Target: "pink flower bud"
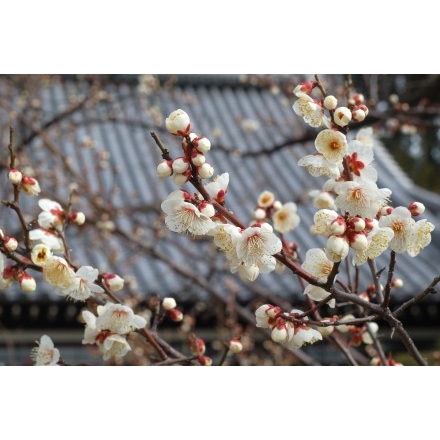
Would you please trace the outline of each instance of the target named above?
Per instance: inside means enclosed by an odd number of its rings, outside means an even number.
[[[168,311],[172,310],[176,308],[177,304],[175,299],[171,297],[165,297],[162,302],[162,306],[164,310]]]
[[[105,286],[110,290],[114,292],[122,289],[124,285],[124,279],[119,276],[119,275],[112,273],[106,273],[102,274],[102,279]]]
[[[365,100],[364,95],[360,93],[356,93],[353,97],[353,99],[356,105],[359,105],[363,104]]]
[[[25,292],[30,292],[35,291],[36,287],[36,282],[34,278],[30,275],[25,272],[22,272],[18,279],[20,286],[21,290]]]
[[[183,320],[183,313],[179,310],[175,308],[173,309],[168,311],[168,315],[173,322],[179,322]]]
[[[360,232],[355,234],[350,235],[350,246],[355,250],[361,252],[365,251],[368,247],[368,241],[366,236],[364,233]]]
[[[9,252],[13,252],[17,249],[18,243],[16,239],[12,237],[4,236],[3,240],[6,248]]]
[[[293,93],[300,98],[301,94],[305,94],[310,95],[310,94],[316,86],[318,82],[314,81],[305,81],[300,83],[294,88]]]
[[[8,178],[10,182],[11,183],[15,185],[20,184],[22,180],[22,173],[16,169],[14,168],[9,169]]]
[[[200,212],[208,217],[212,217],[215,215],[215,211],[214,206],[210,203],[206,201],[202,201],[198,207]]]
[[[71,214],[69,218],[72,223],[78,226],[84,225],[86,218],[84,213],[80,211],[76,211]]]
[[[365,220],[363,218],[357,217],[351,217],[349,220],[349,221],[348,225],[350,229],[356,232],[360,232],[364,230],[366,226]]]
[[[206,356],[199,356],[198,359],[199,364],[202,366],[212,366],[212,359],[210,357]]]
[[[389,206],[386,206],[381,209],[380,214],[381,216],[385,216],[389,215],[393,212],[394,208]]]
[[[190,119],[188,115],[185,111],[179,109],[172,112],[166,120],[165,122],[166,128],[171,134],[181,136],[185,136],[189,135],[190,131]]]
[[[365,113],[365,116],[368,116],[369,111],[367,107],[368,106],[366,106],[362,104],[361,104],[357,107]]]
[[[266,212],[265,210],[261,208],[256,208],[254,212],[254,218],[258,220],[262,220],[266,218]]]
[[[330,227],[330,231],[335,235],[342,235],[346,230],[347,226],[345,220],[342,216],[338,216],[331,222]]]
[[[201,356],[205,353],[206,349],[206,346],[204,340],[195,336],[196,335],[190,335],[189,342],[190,347],[192,355],[195,356]]]
[[[412,216],[415,217],[424,213],[425,209],[425,205],[419,202],[412,202],[409,206],[408,208],[411,213]]]
[[[31,177],[26,175],[22,175],[22,179],[20,184],[20,188],[25,194],[35,196],[39,194],[41,190],[39,184],[37,180]]]
[[[158,165],[156,169],[156,173],[158,177],[162,178],[166,178],[171,176],[173,173],[172,165],[172,161],[162,160]]]

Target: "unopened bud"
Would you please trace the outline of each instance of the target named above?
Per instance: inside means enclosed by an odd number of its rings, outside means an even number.
[[[360,93],[357,93],[353,95],[353,99],[357,106],[358,105],[363,104],[365,101],[364,95]]]
[[[263,208],[267,208],[271,206],[272,206],[275,201],[275,197],[273,193],[270,191],[264,191],[259,195],[258,200],[258,205]]]
[[[200,203],[199,207],[198,207],[200,212],[210,218],[214,216],[215,215],[215,211],[214,206],[210,203],[206,201],[204,201]]]
[[[389,206],[384,206],[386,207],[381,208],[380,213],[381,216],[385,216],[389,215],[393,212],[394,208]]]
[[[365,251],[368,247],[368,240],[365,234],[361,232],[351,235],[350,236],[350,247],[359,252],[361,252]]]
[[[166,178],[171,176],[173,173],[172,165],[172,161],[162,160],[158,165],[156,169],[156,173],[158,177],[162,178]]]
[[[188,170],[189,166],[189,164],[185,157],[178,157],[180,158],[176,158],[172,163],[172,170],[176,173],[183,173]]]
[[[8,178],[10,182],[11,183],[15,185],[20,184],[22,180],[22,173],[16,169],[15,168],[11,168],[8,173]]]
[[[206,163],[203,164],[203,165],[197,168],[199,176],[203,179],[211,178],[212,177],[214,173],[214,169],[210,164]]]
[[[201,137],[203,138],[198,138],[195,143],[197,149],[200,153],[205,154],[211,149],[211,142],[205,137]]]
[[[351,217],[349,221],[349,228],[356,232],[360,232],[364,230],[366,226],[365,220],[363,218],[359,217]]]
[[[30,275],[25,272],[24,272],[19,276],[18,280],[20,285],[21,290],[25,292],[30,292],[35,291],[36,287],[36,282],[34,278]]]
[[[192,164],[198,167],[202,166],[206,161],[206,158],[204,154],[198,153],[199,154],[195,154],[191,159]]]
[[[346,224],[345,219],[341,216],[339,216],[333,220],[330,225],[330,230],[332,234],[337,235],[342,235],[346,230],[347,225]]]
[[[206,347],[204,340],[195,336],[196,335],[191,335],[189,339],[189,341],[191,352],[193,356],[201,356],[205,353]]]
[[[365,120],[366,116],[365,112],[361,108],[357,107],[352,110],[352,119],[357,122],[361,122]]]
[[[324,100],[324,102],[323,103],[325,108],[329,110],[334,110],[337,106],[338,102],[335,96],[331,95],[328,95]]]
[[[168,314],[170,318],[173,322],[179,322],[183,320],[183,313],[179,310],[175,308],[173,309],[168,311]]]
[[[318,326],[317,329],[321,334],[323,336],[328,336],[332,334],[334,332],[335,328],[334,326],[330,325],[328,326]],[[332,318],[328,317],[321,320],[324,322],[331,322],[335,321],[336,318]]]
[[[170,133],[174,135],[185,136],[189,135],[190,131],[190,119],[188,115],[185,111],[179,109],[172,112],[166,120],[165,122],[166,128]]]
[[[199,364],[202,366],[212,366],[212,362],[213,363],[211,358],[207,356],[199,356],[198,359]]]
[[[168,311],[172,310],[176,308],[177,304],[175,299],[171,297],[165,297],[162,302],[162,306],[164,310]]]
[[[274,342],[279,343],[283,343],[288,341],[289,340],[289,336],[288,325],[285,321],[281,320],[279,320],[279,321],[273,328],[271,333],[271,337]]]
[[[106,273],[102,275],[103,282],[106,287],[110,290],[114,292],[122,289],[124,285],[124,279],[119,276],[119,275],[112,273]]]
[[[16,239],[12,237],[4,236],[3,240],[6,248],[9,252],[13,252],[17,249],[18,243]]]
[[[241,342],[238,338],[233,338],[229,343],[229,348],[232,353],[236,354],[242,351],[243,350],[243,346]]]
[[[412,216],[415,217],[424,213],[425,209],[425,205],[419,202],[412,202],[409,206],[408,208],[411,213]]]
[[[84,225],[86,218],[84,213],[80,211],[75,211],[77,212],[73,212],[70,216],[70,221],[74,224],[78,226]]]
[[[337,326],[338,331],[342,333],[346,333],[350,331],[350,329],[354,326],[350,325],[343,325],[345,324]],[[350,314],[349,314],[347,315],[346,315],[339,320],[339,322],[351,321],[351,320],[355,319],[354,315]]]
[[[180,174],[181,173],[176,173],[173,178],[174,183],[178,186],[182,186],[183,185],[190,179],[191,175],[191,174],[190,170],[187,170],[187,172]]]
[[[20,184],[20,188],[25,194],[35,196],[39,194],[41,190],[39,184],[37,180],[27,175],[22,175],[22,179]]]
[[[399,278],[392,279],[391,286],[397,289],[399,289],[403,287],[403,280]]]
[[[258,220],[262,220],[265,219],[266,215],[266,211],[265,210],[261,208],[256,208],[254,212],[254,218]]]

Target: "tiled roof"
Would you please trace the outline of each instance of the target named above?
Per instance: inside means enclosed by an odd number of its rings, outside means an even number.
[[[89,219],[104,221],[106,207],[113,204],[118,212],[109,212],[108,218],[116,223],[118,234],[106,235],[90,225],[70,231],[73,261],[134,278],[131,288],[142,295],[176,295],[183,298],[207,298],[210,293],[183,274],[192,274],[225,295],[235,289],[242,301],[251,298],[253,288],[289,299],[301,296],[302,290],[292,273],[261,275],[254,284],[243,282],[226,268],[224,259],[209,239],[193,239],[187,235],[179,236],[166,230],[159,219],[161,202],[175,187],[171,180],[159,180],[156,176],[156,166],[160,159],[160,153],[149,133],[155,130],[175,158],[180,154],[179,140],[164,131],[164,117],[177,108],[183,108],[191,116],[192,130],[211,139],[212,148],[207,157],[217,173],[230,172],[230,183],[227,204],[244,223],[249,221],[259,193],[264,189],[273,191],[281,202],[296,201],[299,205],[302,224],[288,236],[297,241],[300,253],[324,244],[323,239],[310,237],[308,231],[315,209],[310,202],[304,203],[307,190],[320,187],[320,182],[296,164],[298,159],[314,150],[312,140],[317,133],[309,130],[292,109],[293,100],[270,88],[244,84],[237,75],[201,77],[188,75],[171,82],[169,77],[160,77],[161,85],[147,77],[141,87],[136,76],[98,78],[107,81],[98,92],[95,88],[96,78],[61,77],[35,81],[26,92],[21,87],[25,79],[0,77],[0,117],[3,145],[7,144],[8,125],[15,125],[17,147],[25,152],[37,174],[43,195],[66,204],[69,183],[77,181],[80,195],[87,186],[94,193],[91,199],[80,197],[78,203]],[[393,205],[407,205],[414,199],[424,201],[428,208],[423,217],[436,224],[440,209],[440,197],[414,185],[379,143],[375,151],[375,163],[379,176],[378,186],[391,188]],[[405,286],[398,294],[401,300],[412,296],[428,284],[440,269],[440,240],[438,226],[433,235],[433,243],[416,258],[398,254],[395,276],[405,279]],[[3,206],[0,212],[1,227],[8,231],[13,217]],[[61,298],[43,283],[34,297]],[[35,199],[25,197],[26,205],[35,217],[39,211]],[[365,284],[372,278],[365,264],[361,269],[361,279]],[[4,171],[1,176],[2,200],[8,188]],[[11,300],[17,297],[16,290],[0,294]],[[378,268],[387,266],[387,258],[378,259]],[[2,164],[6,164],[7,148],[1,154]],[[37,132],[44,127],[45,136]],[[131,243],[127,236],[136,237]],[[65,117],[56,119],[61,112]]]

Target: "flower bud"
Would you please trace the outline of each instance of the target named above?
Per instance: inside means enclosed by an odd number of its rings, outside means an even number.
[[[339,126],[343,127],[347,125],[352,119],[352,114],[350,110],[346,107],[340,107],[335,110],[334,115],[334,122]]]
[[[330,236],[327,241],[325,252],[329,260],[334,262],[338,262],[344,259],[348,255],[349,251],[349,245],[346,239],[341,237],[334,236]]]
[[[205,137],[200,138],[196,139],[195,144],[195,145],[197,149],[200,153],[205,154],[211,149],[211,142]]]
[[[360,232],[361,233],[357,233],[350,236],[350,246],[355,250],[361,252],[365,251],[368,247],[368,241],[366,236],[364,233]]]
[[[349,220],[349,228],[354,231],[356,232],[360,232],[364,230],[366,226],[366,224],[364,219],[360,217],[351,217]]]
[[[355,327],[352,325],[343,325],[345,324],[337,326],[338,331],[342,333],[348,333],[352,327]],[[355,319],[354,315],[350,314],[349,314],[347,315],[346,315],[339,320],[339,322],[351,321],[351,320]]]
[[[289,329],[288,325],[284,320],[280,319],[277,323],[272,329],[271,336],[272,340],[277,343],[283,343],[288,342],[290,338]]]
[[[44,265],[48,259],[52,257],[52,253],[51,249],[47,246],[43,244],[38,244],[33,247],[33,248],[31,252],[31,259],[33,263],[40,267]]]
[[[206,346],[204,340],[195,336],[196,335],[190,335],[189,342],[190,347],[192,355],[195,356],[201,356],[205,353],[206,349]]]
[[[199,153],[192,156],[191,161],[193,164],[194,165],[198,167],[202,166],[206,161],[206,157],[203,154]]]
[[[211,178],[212,177],[214,173],[214,169],[210,164],[206,163],[203,164],[203,165],[197,168],[199,176],[203,179]]]
[[[185,111],[179,109],[172,112],[166,120],[165,122],[166,128],[170,133],[174,135],[185,136],[189,135],[190,131],[190,119],[188,115]]]
[[[36,282],[34,278],[30,275],[25,272],[22,272],[18,279],[20,286],[21,290],[25,292],[30,292],[35,291],[36,287]]]
[[[4,236],[3,240],[6,248],[9,252],[13,252],[17,249],[18,243],[16,239],[12,237]]]
[[[109,290],[113,292],[121,290],[124,286],[124,279],[119,276],[119,275],[112,273],[106,273],[102,274],[102,279],[104,284]]]
[[[353,95],[353,99],[356,105],[359,105],[364,103],[365,101],[364,95],[360,93],[357,93]]]
[[[337,106],[338,102],[335,96],[331,95],[328,95],[324,100],[324,102],[323,103],[325,108],[329,110],[334,110]]]
[[[275,201],[275,198],[274,194],[270,191],[264,191],[259,195],[258,200],[258,206],[265,208],[272,206]]]
[[[199,356],[198,359],[199,364],[202,366],[212,366],[212,359],[210,357],[206,356]]]
[[[166,178],[171,176],[173,174],[172,161],[162,160],[158,165],[156,169],[156,173],[158,177],[162,178]]]
[[[168,311],[172,310],[176,308],[177,304],[175,299],[171,297],[167,297],[162,300],[162,306],[164,310]]]
[[[415,217],[424,213],[425,209],[425,205],[419,202],[412,202],[409,206],[408,208],[411,213],[412,216]]]
[[[22,179],[20,185],[20,189],[25,193],[28,195],[32,195],[35,196],[39,194],[41,190],[39,184],[37,180],[27,175],[22,175]]]
[[[84,225],[86,218],[84,213],[80,211],[76,211],[71,214],[69,218],[72,223],[78,226]]]
[[[320,191],[314,196],[313,200],[313,204],[316,208],[321,209],[334,209],[335,207],[334,202],[334,198],[332,194],[326,191]]]
[[[183,313],[179,310],[175,308],[168,311],[168,314],[170,318],[173,322],[179,322],[183,320]]]
[[[397,289],[399,289],[403,287],[403,280],[399,278],[392,279],[391,286]]]
[[[355,107],[352,111],[352,119],[357,122],[362,122],[366,117],[365,111],[358,107]]]
[[[188,171],[182,174],[178,173],[176,173],[173,178],[174,183],[178,186],[182,186],[183,185],[190,179],[191,175],[191,171],[190,170],[186,170]]]
[[[202,201],[198,207],[200,212],[208,217],[212,217],[215,215],[215,211],[214,206],[210,203],[206,201]]]
[[[330,230],[333,235],[343,235],[346,230],[347,226],[345,220],[342,216],[338,216],[331,222],[330,226]]]
[[[188,170],[189,166],[189,164],[186,158],[182,157],[178,157],[180,158],[176,158],[172,163],[172,170],[176,173],[183,173]]]
[[[15,168],[11,168],[8,173],[8,178],[10,182],[11,183],[15,185],[20,184],[22,180],[22,173],[16,169]]]
[[[241,342],[238,338],[232,338],[230,342],[229,343],[229,348],[232,353],[236,354],[242,351],[243,350],[243,346]]]
[[[334,326],[330,325],[328,326],[318,326],[317,329],[321,334],[323,336],[328,336],[334,332],[335,328]],[[335,321],[335,318],[334,318],[327,317],[322,319],[323,322],[331,322]]]
[[[310,94],[316,86],[318,82],[314,81],[305,81],[300,83],[294,88],[293,92],[297,97],[301,97],[302,94],[305,94],[310,95]]]

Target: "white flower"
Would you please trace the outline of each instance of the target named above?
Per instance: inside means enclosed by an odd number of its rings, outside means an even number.
[[[55,256],[53,256],[47,259],[43,267],[43,279],[50,284],[63,289],[72,286],[75,281],[75,273],[64,258]]]
[[[112,334],[105,338],[102,344],[103,354],[103,360],[105,361],[111,358],[120,358],[125,356],[131,348],[124,336],[117,334]]]
[[[38,223],[41,228],[48,229],[54,228],[60,231],[63,229],[63,225],[65,218],[65,213],[61,205],[58,203],[49,199],[40,199],[38,204],[43,211],[38,215]]]
[[[306,168],[310,175],[317,177],[324,176],[335,179],[339,177],[341,173],[340,170],[339,165],[332,163],[325,158],[323,154],[315,154],[311,155],[308,155],[298,160],[298,165]]]
[[[305,261],[302,263],[301,267],[315,277],[319,283],[325,283],[332,271],[334,264],[327,256],[323,249],[317,248],[312,248],[307,251]],[[308,294],[310,298],[316,301],[320,301],[328,297],[331,294],[318,286],[308,285],[303,294]],[[330,307],[334,307],[335,301],[333,298],[329,303]]]
[[[290,341],[293,337],[294,330],[292,324],[282,319],[279,319],[276,324],[272,327],[271,336],[272,340],[277,343],[286,343]]]
[[[112,273],[103,273],[102,276],[103,282],[106,287],[113,292],[121,290],[124,286],[124,279],[119,276],[119,275]]]
[[[384,227],[382,228],[376,228],[368,233],[367,238],[368,246],[366,250],[356,252],[356,253],[353,259],[353,264],[360,265],[364,263],[369,259],[375,259],[385,251],[389,247],[390,241],[394,238],[394,233],[392,229],[388,227]]]
[[[416,222],[412,217],[411,212],[405,207],[400,206],[395,208],[389,215],[383,216],[379,219],[379,227],[388,227],[392,229],[394,233],[394,237],[389,244],[390,248],[397,253],[402,253],[408,250],[408,241],[411,235],[413,226]]]
[[[21,191],[28,195],[37,196],[41,191],[39,184],[37,180],[27,175],[22,174],[22,179],[20,184],[19,187]]]
[[[227,192],[227,188],[229,183],[229,173],[223,173],[215,177],[213,181],[205,185],[206,190],[210,196],[212,198],[220,203],[224,203],[224,197]]]
[[[320,132],[317,137],[315,141],[315,146],[318,152],[322,154],[327,160],[333,164],[340,164],[348,150],[348,146],[346,136],[338,131],[333,130],[329,129],[325,129]]]
[[[84,301],[91,296],[92,292],[95,293],[103,293],[105,289],[93,283],[96,279],[99,273],[98,269],[94,269],[93,267],[89,266],[82,266],[76,271],[76,275],[75,279],[71,285],[61,291],[63,294],[75,300]]]
[[[5,259],[4,254],[0,252],[0,290],[7,290],[11,285],[13,281],[13,278],[11,277],[4,278],[4,269],[5,269],[4,265]]]
[[[313,232],[317,235],[321,235],[328,236],[332,234],[333,232],[331,228],[332,226],[332,222],[339,217],[336,211],[328,209],[321,209],[315,213],[314,218]]]
[[[291,349],[297,349],[307,344],[312,344],[322,339],[321,333],[316,330],[309,327],[305,324],[294,324],[294,333],[291,340],[285,345]],[[290,313],[292,316],[304,313],[300,310],[294,309]]]
[[[315,277],[319,283],[325,283],[333,268],[334,263],[328,259],[323,249],[317,248],[307,250],[305,260],[300,267],[307,271]]]
[[[292,107],[296,114],[302,117],[306,123],[313,127],[320,127],[323,123],[325,117],[323,108],[314,100],[309,96],[305,94],[301,94],[298,100],[294,103]]]
[[[44,265],[48,259],[52,257],[52,252],[50,248],[44,244],[37,244],[32,248],[31,255],[31,259],[33,263],[39,266],[44,266]]]
[[[60,354],[59,350],[54,347],[54,344],[50,337],[44,334],[37,343],[38,347],[33,348],[30,356],[33,361],[35,366],[51,366],[56,365],[60,359]]]
[[[416,222],[411,231],[408,241],[408,247],[407,245],[408,254],[413,257],[419,254],[421,250],[427,246],[431,241],[431,233],[435,228],[433,224],[424,219]]]
[[[30,240],[35,241],[39,241],[43,244],[50,248],[53,252],[64,252],[64,245],[62,240],[53,230],[41,228],[34,229],[29,232],[29,236]]]
[[[236,241],[236,250],[238,259],[242,260],[248,266],[255,264],[265,255],[273,255],[281,251],[282,247],[281,240],[272,232],[263,227],[249,227],[242,232],[240,237]]]
[[[265,190],[266,191],[261,192],[258,198],[257,205],[262,208],[267,208],[271,206],[272,206],[275,201],[275,197],[273,192]]]
[[[273,214],[274,228],[277,231],[281,233],[286,233],[294,229],[298,226],[300,222],[300,218],[297,213],[297,205],[293,202],[288,202],[280,208]]]
[[[180,189],[171,193],[161,205],[162,210],[166,213],[165,224],[171,231],[179,233],[188,232],[197,235],[204,235],[215,226],[214,222],[207,216],[201,213],[197,207],[191,203],[184,201],[185,195]]]
[[[239,272],[240,277],[245,280],[254,281],[258,277],[260,273],[266,274],[272,272],[276,267],[276,260],[273,256],[263,255],[260,260],[253,264],[249,265],[243,261],[236,258],[232,258],[230,263],[230,267],[231,273]]]
[[[255,312],[256,320],[256,327],[265,328],[269,328],[273,324],[274,318],[282,312],[280,308],[269,304],[264,304],[258,308]]]
[[[358,216],[366,218],[375,218],[379,210],[388,203],[392,192],[390,189],[386,188],[379,189],[374,182],[367,180],[360,180],[358,181],[349,181],[337,183],[334,188],[338,195],[335,200],[335,204],[343,211],[347,212],[352,216]]]
[[[231,257],[236,256],[236,243],[237,239],[241,236],[240,229],[234,225],[228,224],[218,224],[208,232],[208,236],[209,235],[213,236],[215,245],[228,254],[231,254]]]
[[[111,303],[106,303],[106,306],[97,306],[98,317],[96,320],[96,328],[100,330],[108,330],[114,333],[125,334],[137,329],[145,327],[147,323],[145,319],[139,315],[135,315],[133,311],[130,307],[124,305]]]
[[[185,136],[189,135],[190,131],[190,119],[188,115],[185,111],[179,109],[172,112],[166,120],[165,122],[166,128],[170,133],[174,135]]]
[[[346,107],[338,107],[334,112],[334,123],[342,127],[346,126],[352,119],[352,114],[350,110]]]
[[[95,344],[97,336],[100,334],[100,330],[97,329],[96,324],[96,316],[91,312],[87,310],[82,310],[82,317],[86,325],[85,330],[84,337],[81,344]]]
[[[371,147],[363,144],[356,139],[349,142],[346,159],[352,174],[353,180],[357,180],[361,178],[375,182],[377,181],[377,170],[370,165],[374,159],[374,152]]]

